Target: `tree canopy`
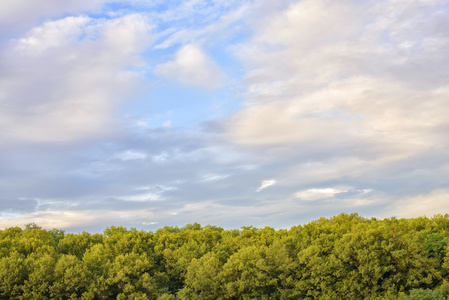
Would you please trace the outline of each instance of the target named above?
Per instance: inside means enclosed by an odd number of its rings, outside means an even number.
[[[341,214],[331,218],[321,218],[307,224],[295,226],[289,229],[257,228],[250,226],[229,230],[210,225],[203,227],[197,223],[181,227],[165,227],[151,233],[112,225],[101,234],[80,233],[75,234],[56,229],[46,230],[34,224],[0,230],[0,298],[17,299],[163,299],[167,300],[210,299],[446,299],[449,293],[449,215],[408,219],[368,219],[355,214]]]

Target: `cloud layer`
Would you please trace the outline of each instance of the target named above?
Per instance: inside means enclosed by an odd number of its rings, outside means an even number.
[[[152,230],[166,225],[177,226],[197,222],[235,228],[245,225],[286,227],[342,212],[358,212],[367,217],[412,217],[424,214],[445,213],[449,170],[448,152],[449,108],[449,20],[447,0],[415,1],[228,1],[65,1],[45,0],[37,5],[25,0],[0,4],[0,218],[1,227],[35,222],[47,228],[100,231],[113,224]]]

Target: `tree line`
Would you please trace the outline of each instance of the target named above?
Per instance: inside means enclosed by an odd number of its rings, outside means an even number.
[[[27,224],[25,228],[11,227],[0,231],[0,299],[157,299],[161,300],[216,299],[445,299],[449,294],[449,255],[447,247],[449,240],[449,215],[408,219],[368,219],[355,214],[341,214],[331,218],[322,218],[304,225],[293,226],[289,229],[257,228],[251,226],[230,230],[208,225],[204,227],[196,223],[181,227],[165,227],[153,232],[111,226],[102,233],[65,233],[62,229],[45,230],[34,224]]]

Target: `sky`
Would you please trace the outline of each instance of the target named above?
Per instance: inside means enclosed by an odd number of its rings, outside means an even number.
[[[74,232],[101,232],[111,225],[150,231],[166,226],[183,226],[189,223],[209,224],[231,229],[247,226],[285,228],[342,213],[356,212],[367,218],[407,218],[449,213],[449,0],[277,0],[127,0],[17,0],[0,2],[0,228],[30,224]]]

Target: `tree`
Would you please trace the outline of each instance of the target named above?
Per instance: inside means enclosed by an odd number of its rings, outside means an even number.
[[[241,249],[237,253],[233,254],[223,268],[223,270],[220,274],[220,280],[223,286],[223,294],[225,298],[240,299],[278,299],[280,295],[278,288],[278,279],[275,273],[267,272],[266,259],[267,246],[258,247],[254,246],[250,246]]]
[[[51,299],[50,288],[53,284],[54,280],[54,269],[57,261],[57,257],[54,251],[49,250],[50,253],[35,253],[27,257],[25,262],[27,266],[28,273],[28,277],[23,287],[23,297],[26,299]]]
[[[21,299],[23,288],[24,283],[27,277],[27,271],[25,263],[25,256],[22,254],[15,251],[10,256],[1,258],[0,261],[0,298],[5,299]]]
[[[221,268],[219,260],[215,254],[210,252],[198,259],[194,258],[189,265],[187,269],[186,280],[186,286],[193,291],[192,295],[193,299],[202,299],[206,300],[211,299],[219,299],[221,292],[218,277]]]
[[[83,256],[86,250],[90,247],[91,243],[91,234],[84,231],[80,234],[74,234],[70,233],[64,236],[58,243],[58,249],[60,253],[65,254],[75,255],[77,258],[81,259]]]
[[[145,254],[129,253],[131,254],[120,255],[116,257],[109,271],[109,275],[106,283],[110,286],[111,296],[118,299],[157,299],[158,294],[157,287],[155,280],[151,277],[152,265]]]
[[[410,294],[403,297],[404,300],[445,300],[446,298],[440,290],[419,289],[414,289],[410,291]]]
[[[83,263],[74,255],[69,255],[63,254],[58,260],[54,269],[54,282],[50,289],[50,294],[53,299],[67,299],[80,298],[84,294],[88,294],[88,290],[92,279],[92,275]]]

